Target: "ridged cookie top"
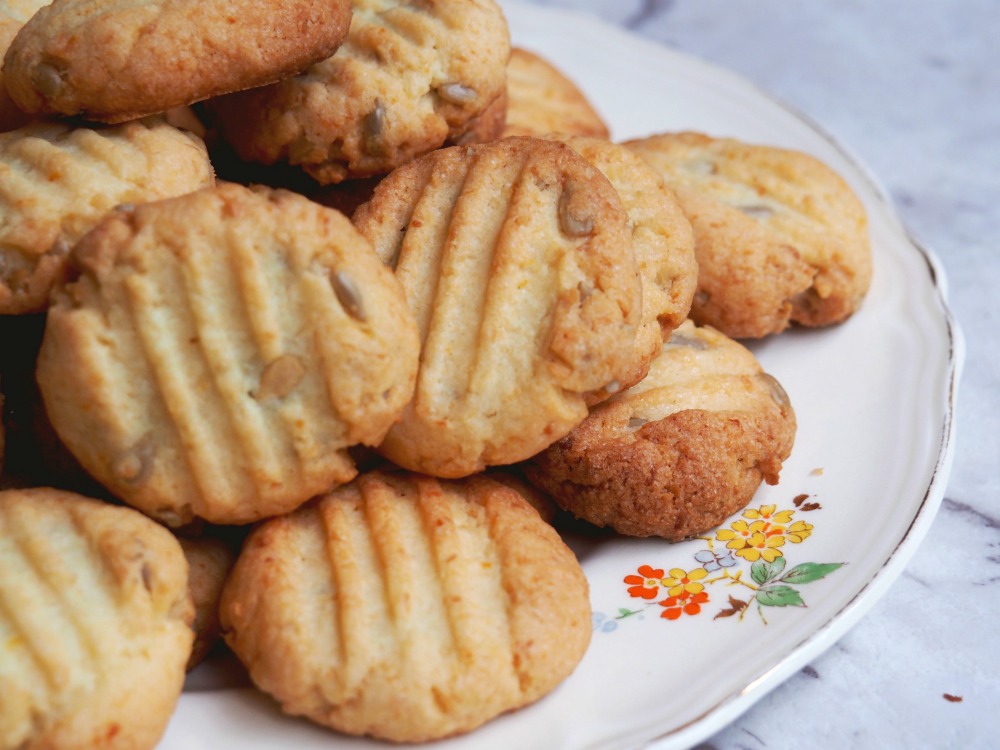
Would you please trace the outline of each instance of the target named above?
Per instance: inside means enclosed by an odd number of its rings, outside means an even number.
[[[0,492],[0,696],[0,747],[65,747],[152,748],[162,733],[179,696],[193,635],[189,627],[193,613],[187,593],[187,566],[178,542],[164,529],[136,512],[53,490],[39,489]]]
[[[697,133],[674,133],[630,141],[626,145],[653,166],[676,193],[694,228],[700,272],[699,285],[690,316],[697,322],[711,325],[734,337],[758,337],[783,330],[791,321],[810,326],[826,325],[846,319],[857,307],[868,290],[871,274],[871,252],[864,207],[845,181],[822,162],[801,152],[714,138]]]
[[[552,133],[560,133],[606,139],[610,137],[607,125],[577,85],[546,59],[532,52],[513,47],[507,69],[507,83],[508,103],[504,135],[530,135],[541,136]]]
[[[469,120],[483,112],[503,91],[510,36],[501,10],[494,0],[354,0],[351,29],[343,46],[330,58],[309,68],[301,75],[272,86],[215,100],[210,105],[218,118],[224,137],[244,159],[270,164],[281,160],[301,166],[322,184],[385,173],[445,143],[446,139],[465,132]]]
[[[280,3],[264,3],[242,0],[56,0],[29,19],[10,47],[4,61],[4,73],[11,98],[26,112],[83,116],[105,122],[122,122],[213,96],[273,82],[302,71],[307,66],[332,54],[346,34],[351,17],[350,0],[286,0]]]
[[[175,199],[116,211],[76,247],[72,260],[80,276],[54,296],[39,359],[38,378],[49,415],[59,435],[87,469],[123,500],[175,526],[198,516],[217,523],[244,523],[292,509],[314,495],[353,477],[355,470],[345,448],[358,443],[377,444],[412,394],[418,351],[416,328],[397,282],[343,215],[285,191],[254,191],[228,184]]]
[[[74,243],[118,203],[140,203],[183,194],[212,184],[215,176],[202,141],[155,118],[108,128],[85,128],[56,123],[37,123],[0,135],[0,314],[16,314],[43,310],[47,305],[50,288],[65,271],[67,253]]]
[[[392,429],[380,449],[390,459],[412,469],[440,476],[465,476],[490,465],[520,461],[562,436],[586,415],[585,394],[606,387],[629,372],[635,362],[635,334],[641,313],[641,290],[627,218],[615,189],[596,168],[563,144],[531,138],[511,138],[491,144],[439,150],[395,171],[379,184],[372,199],[355,213],[354,221],[385,262],[394,267],[416,316],[423,344],[417,391],[401,422]]]
[[[285,710],[352,734],[366,734],[397,741],[422,741],[467,731],[505,711],[530,703],[550,691],[574,669],[588,645],[591,627],[587,583],[576,559],[551,527],[513,490],[481,477],[450,483],[419,475],[370,473],[288,516],[269,521],[251,533],[225,589],[220,610],[227,641],[248,668],[254,683],[277,698]]]

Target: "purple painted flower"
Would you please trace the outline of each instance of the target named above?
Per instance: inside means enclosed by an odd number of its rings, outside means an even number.
[[[726,549],[720,551],[707,549],[700,551],[694,555],[695,560],[702,564],[706,571],[713,572],[725,567],[731,567],[737,564],[737,562],[731,551]]]

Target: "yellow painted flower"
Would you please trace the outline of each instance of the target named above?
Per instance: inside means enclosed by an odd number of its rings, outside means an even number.
[[[751,536],[744,547],[736,551],[737,555],[751,562],[763,559],[767,562],[772,562],[784,554],[777,548],[784,545],[785,541],[784,535],[776,533],[770,535],[758,532]]]
[[[743,517],[755,520],[761,519],[772,524],[786,524],[790,522],[794,514],[794,510],[788,510],[776,511],[776,505],[771,504],[761,506],[757,509],[747,509],[742,513]]]
[[[756,533],[762,533],[766,524],[762,521],[756,521],[752,524],[748,524],[746,521],[738,520],[731,523],[729,529],[719,529],[716,533],[716,540],[727,542],[726,546],[730,549],[735,550],[741,550],[746,546],[750,538]]]
[[[800,543],[810,536],[812,532],[813,525],[801,521],[797,521],[790,526],[785,533],[785,537],[792,543]]]
[[[772,562],[783,554],[778,548],[784,545],[786,540],[785,535],[786,530],[784,526],[772,526],[770,522],[763,520],[756,520],[749,524],[740,519],[731,523],[729,529],[719,529],[716,533],[716,540],[726,542],[726,546],[738,556],[752,562],[762,559],[768,562]],[[768,506],[764,506],[761,510],[767,510]]]
[[[691,595],[698,594],[704,590],[704,586],[697,582],[707,576],[707,571],[703,568],[697,568],[690,571],[685,571],[682,569],[676,568],[670,570],[668,576],[662,580],[663,585],[670,587],[668,591],[668,597],[679,597],[685,592]]]

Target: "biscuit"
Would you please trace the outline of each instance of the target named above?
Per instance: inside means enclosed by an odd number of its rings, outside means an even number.
[[[202,141],[155,118],[107,128],[72,127],[62,123],[35,123],[0,135],[0,314],[20,314],[45,310],[52,285],[65,273],[67,253],[74,243],[116,205],[126,203],[136,204],[182,194],[213,184],[214,174]]]
[[[562,436],[586,416],[586,396],[618,381],[634,367],[636,330],[641,316],[641,291],[627,218],[615,189],[599,171],[562,143],[530,138],[509,138],[489,144],[438,150],[395,171],[378,184],[372,200],[357,209],[354,222],[400,279],[420,327],[422,350],[417,389],[400,422],[391,429],[379,449],[390,460],[406,468],[443,477],[467,476],[488,466],[522,461]]]
[[[175,528],[197,517],[218,524],[242,524],[291,510],[314,495],[351,479],[356,473],[346,449],[354,443],[377,444],[411,396],[418,360],[418,333],[398,283],[344,216],[293,193],[226,184],[169,200],[116,210],[78,244],[70,258],[76,278],[55,291],[38,360],[37,378],[49,416],[59,436],[84,467],[119,498]]]
[[[779,332],[794,323],[806,326],[823,326],[841,322],[855,311],[868,290],[871,273],[871,252],[864,207],[843,179],[818,160],[803,153],[690,133],[659,135],[628,142],[627,146],[648,161],[675,192],[694,229],[699,279],[690,317],[699,324],[708,324],[735,338],[757,338]]]
[[[251,532],[225,588],[220,609],[226,641],[247,667],[255,685],[277,698],[283,710],[346,733],[403,742],[423,741],[466,732],[502,713],[539,700],[572,672],[587,648],[591,632],[588,584],[576,559],[557,534],[514,490],[481,477],[449,482],[406,473],[369,473],[287,516],[269,520]]]
[[[48,4],[50,0],[0,0],[0,61],[20,29],[38,9]],[[20,110],[10,97],[3,82],[3,75],[0,71],[0,133],[27,124],[32,117]]]
[[[189,671],[202,662],[209,652],[219,640],[221,634],[218,613],[218,606],[224,584],[236,558],[235,551],[228,542],[213,537],[183,538],[179,540],[189,567],[188,589],[194,605],[194,618],[192,624],[194,643],[186,668]]]
[[[697,270],[691,226],[673,194],[654,171],[640,158],[622,146],[597,138],[559,135],[549,136],[567,144],[601,171],[609,180],[618,193],[629,219],[633,246],[642,281],[642,317],[636,339],[637,357],[633,371],[622,376],[615,388],[625,389],[642,379],[651,360],[659,353],[664,339],[687,318],[697,281]],[[611,394],[598,393],[593,400],[598,401]]]
[[[287,0],[278,4],[239,0],[55,0],[35,14],[17,34],[4,57],[4,79],[12,100],[25,112],[39,114],[80,115],[92,120],[113,123],[134,119],[229,92],[271,83],[298,73],[333,53],[346,36],[351,16],[350,0]]]
[[[0,748],[104,748],[125,750],[152,749],[164,731],[181,691],[193,636],[190,627],[193,610],[187,591],[187,566],[179,545],[169,532],[135,511],[50,489],[0,491],[0,644],[4,644],[0,669]]]
[[[507,89],[508,101],[504,136],[519,135],[542,135],[558,133],[605,139],[610,137],[608,126],[577,85],[550,62],[537,54],[521,48],[513,47],[507,69]]]
[[[710,327],[697,328],[689,321],[676,330],[642,382],[596,407],[578,428],[525,465],[526,478],[550,494],[560,506],[594,525],[611,527],[623,535],[660,536],[674,541],[709,530],[749,503],[762,481],[775,485],[783,462],[790,454],[797,424],[788,396],[777,380],[764,372],[749,350]]]
[[[335,54],[299,75],[270,86],[215,99],[205,104],[215,115],[222,136],[244,160],[270,164],[285,162],[300,166],[321,184],[384,174],[466,132],[470,120],[481,114],[503,92],[510,37],[502,11],[493,0],[354,0],[352,25],[345,43]]]

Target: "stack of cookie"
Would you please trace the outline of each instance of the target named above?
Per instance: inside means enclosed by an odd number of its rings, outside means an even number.
[[[708,530],[748,503],[762,482],[775,483],[795,440],[795,415],[785,390],[736,339],[777,334],[790,325],[827,326],[848,318],[864,296],[871,270],[863,210],[846,185],[825,166],[802,154],[684,132],[615,144],[599,114],[570,80],[538,54],[511,48],[504,16],[493,0],[345,0],[273,4],[164,0],[139,5],[108,0],[0,1],[0,44],[6,44],[0,103],[0,380],[9,435],[0,504],[0,685],[0,747],[154,747],[179,697],[185,670],[204,658],[220,632],[255,682],[288,712],[347,733],[405,742],[450,737],[543,697],[574,671],[591,639],[588,585],[579,564],[556,530],[569,515],[629,535],[677,540]],[[152,671],[163,678],[140,708],[134,687]]]

